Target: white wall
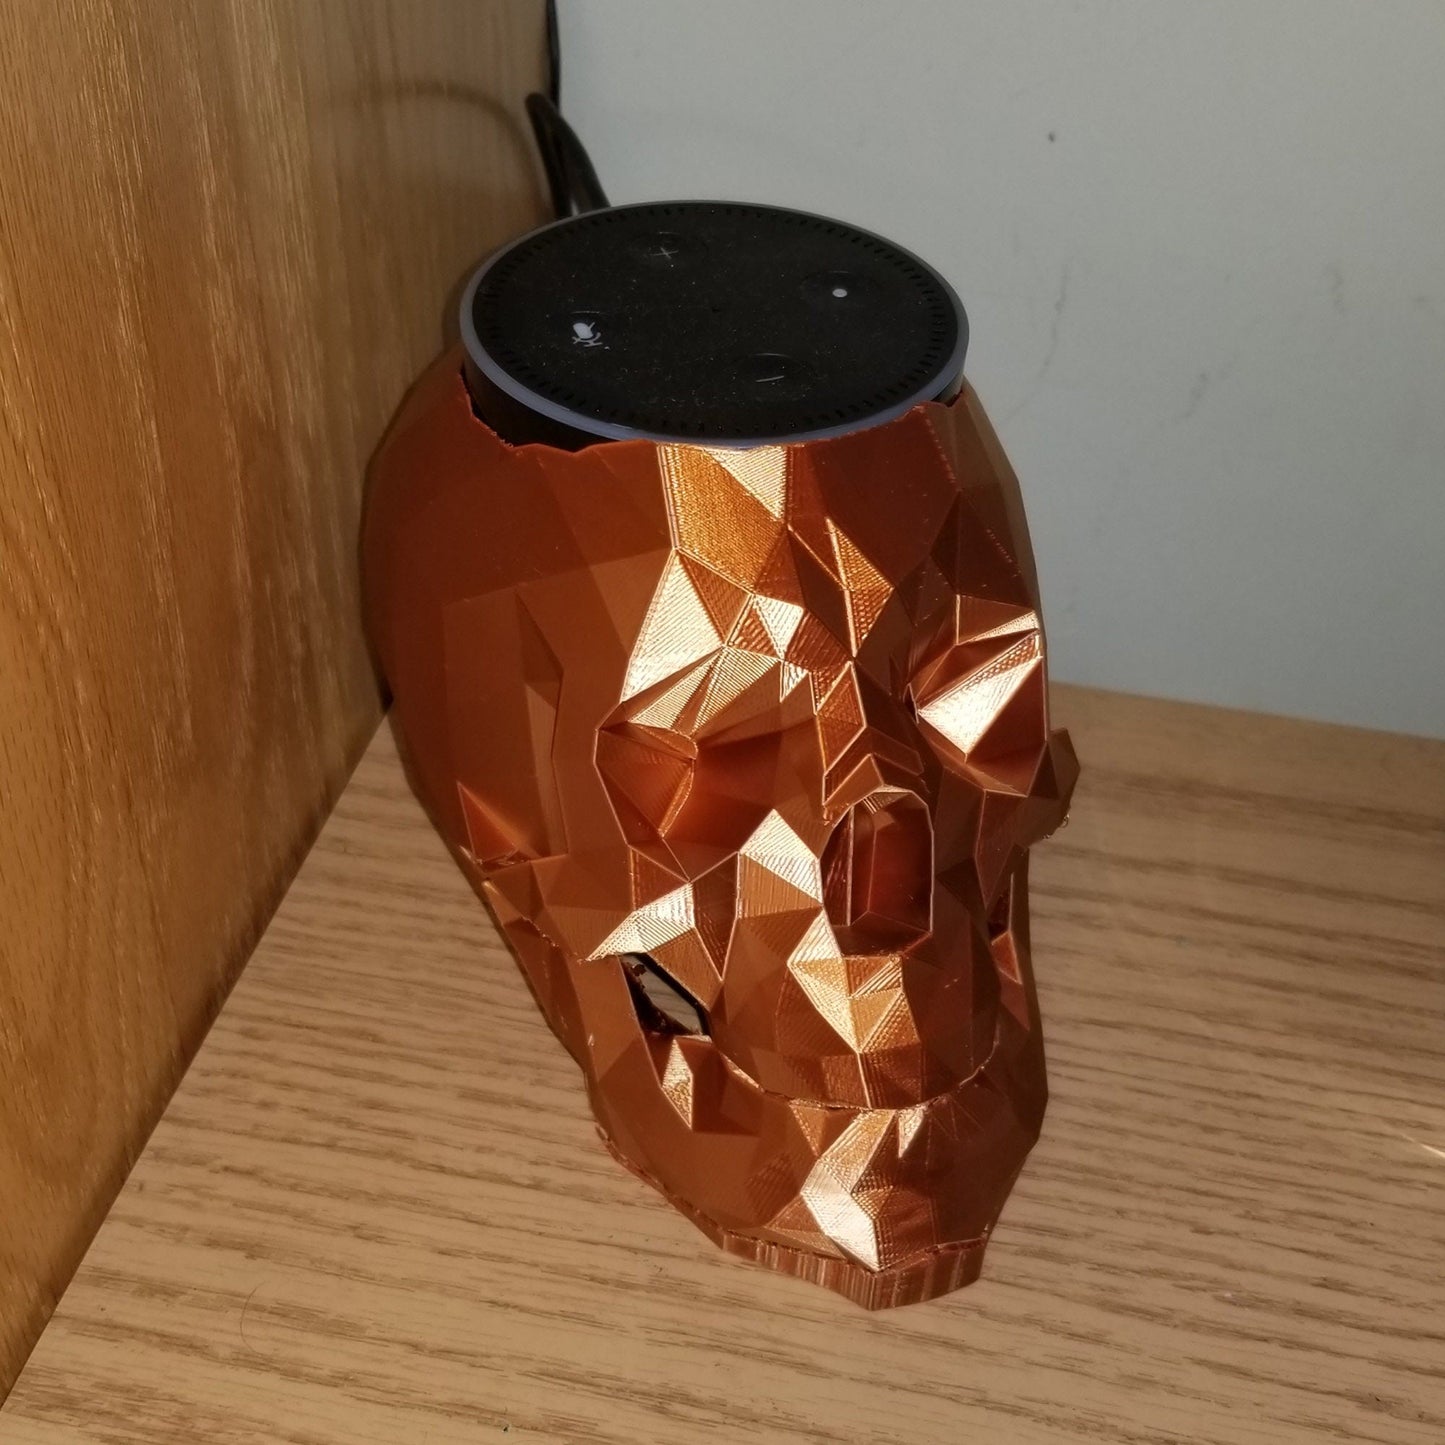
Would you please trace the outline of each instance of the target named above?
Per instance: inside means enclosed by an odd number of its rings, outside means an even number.
[[[993,0],[563,0],[563,107],[584,135],[614,201],[701,195],[779,202],[836,215],[886,233],[930,259],[955,282],[971,315],[969,371],[1023,479],[1044,586],[1056,677],[1112,687],[1409,731],[1445,733],[1445,9],[1440,0]]]

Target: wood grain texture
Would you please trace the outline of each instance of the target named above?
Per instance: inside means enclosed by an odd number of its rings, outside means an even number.
[[[441,347],[444,297],[481,252],[538,218],[542,198],[517,114],[543,66],[540,0],[416,6],[402,0],[0,0],[0,1048],[0,1396],[378,718],[379,703],[358,621],[356,543],[363,465],[409,379]]]
[[[1060,688],[1086,770],[1071,825],[1036,855],[1036,948],[1054,1091],[1044,1136],[1002,1218],[980,1284],[933,1304],[870,1316],[832,1295],[727,1258],[610,1159],[593,1134],[576,1071],[536,1015],[511,960],[403,784],[388,732],[379,733],[92,1248],[0,1419],[7,1445],[101,1442],[678,1442],[1108,1442],[1114,1445],[1246,1445],[1339,1441],[1434,1445],[1445,1438],[1445,993],[1445,745]]]

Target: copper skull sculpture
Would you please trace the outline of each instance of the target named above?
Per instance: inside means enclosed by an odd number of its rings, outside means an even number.
[[[548,1023],[582,1068],[599,1129],[613,1152],[726,1249],[878,1307],[928,1299],[977,1277],[985,1242],[1042,1123],[1047,1084],[1028,940],[1027,849],[1062,823],[1077,769],[1067,736],[1050,731],[1037,589],[1017,482],[972,390],[847,437],[741,450],[615,440],[572,451],[506,444],[475,416],[455,353],[440,360],[408,398],[375,460],[363,549],[369,621],[414,785],[454,855],[503,928]]]

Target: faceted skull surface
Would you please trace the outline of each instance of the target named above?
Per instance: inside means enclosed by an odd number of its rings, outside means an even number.
[[[1047,1092],[1027,929],[1026,851],[1063,821],[1077,768],[1066,736],[1050,730],[1037,590],[1017,482],[972,391],[847,438],[738,450],[636,441],[599,443],[576,452],[505,444],[475,417],[453,355],[440,362],[410,396],[374,463],[364,553],[369,618],[414,784],[451,849],[505,932],[547,1021],[581,1066],[599,1127],[611,1150],[726,1248],[876,1307],[927,1299],[976,1277],[985,1241],[1040,1126]]]

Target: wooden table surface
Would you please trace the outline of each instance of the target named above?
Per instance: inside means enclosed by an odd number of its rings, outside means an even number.
[[[88,1442],[689,1442],[1219,1442],[1445,1442],[1445,745],[1229,712],[1059,689],[1086,770],[1070,826],[1036,854],[1036,950],[1054,1093],[1044,1135],[995,1234],[981,1283],[940,1302],[870,1316],[831,1294],[727,1258],[608,1157],[594,1135],[574,1067],[542,1025],[494,931],[403,784],[388,731],[380,732],[108,1218],[0,1417],[6,1445]]]

